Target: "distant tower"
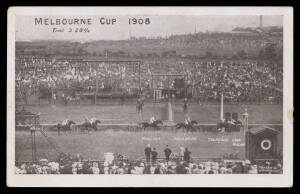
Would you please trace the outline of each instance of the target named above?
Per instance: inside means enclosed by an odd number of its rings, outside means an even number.
[[[196,25],[194,29],[194,34],[198,33],[197,32]]]
[[[262,28],[263,26],[263,16],[261,14],[259,17],[259,27]]]

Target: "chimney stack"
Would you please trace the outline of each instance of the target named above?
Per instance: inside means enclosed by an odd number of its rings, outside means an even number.
[[[262,28],[263,26],[263,16],[260,15],[259,20],[259,27]]]

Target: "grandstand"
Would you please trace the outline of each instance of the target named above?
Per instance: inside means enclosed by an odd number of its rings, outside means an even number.
[[[220,91],[224,93],[225,102],[281,102],[282,98],[282,68],[280,64],[268,62],[263,63],[250,61],[238,62],[233,61],[229,62],[221,61],[198,61],[190,62],[180,61],[170,64],[146,61],[144,62],[137,61],[103,60],[83,60],[75,61],[67,59],[59,60],[52,58],[17,58],[16,79],[16,87],[17,99],[21,98],[25,100],[31,95],[35,95],[39,98],[53,98],[54,93],[57,97],[65,93],[65,98],[68,97],[71,101],[78,97],[81,99],[89,99],[93,98],[95,103],[98,96],[104,98],[121,98],[123,94],[127,98],[135,98],[142,94],[147,98],[151,98],[156,95],[158,89],[160,90],[159,95],[160,99],[164,98],[169,94],[169,98],[174,94],[176,99],[186,97],[199,100],[203,102],[215,101],[219,101],[220,97]]]

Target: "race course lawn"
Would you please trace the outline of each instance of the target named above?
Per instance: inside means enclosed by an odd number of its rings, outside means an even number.
[[[164,157],[163,150],[167,143],[174,153],[175,152],[179,153],[179,147],[181,146],[188,147],[192,153],[192,156],[204,158],[220,158],[226,153],[238,154],[241,158],[244,154],[244,147],[240,147],[232,146],[232,140],[237,141],[244,142],[243,133],[238,133],[224,134],[209,132],[199,132],[189,133],[177,132],[177,133],[168,131],[156,132],[152,131],[142,132],[114,131],[110,130],[108,131],[85,133],[76,132],[69,134],[69,133],[58,136],[56,132],[46,132],[52,138],[64,153],[70,153],[73,155],[80,154],[87,159],[102,159],[105,152],[121,153],[126,155],[129,159],[137,159],[144,156],[144,149],[147,144],[151,144],[152,147],[156,147],[160,157]],[[15,154],[16,160],[25,161],[31,161],[31,145],[30,132],[26,131],[16,131],[16,152]],[[36,132],[37,159],[46,158],[53,160],[57,160],[57,154],[48,143],[45,137],[38,132]],[[227,139],[227,141],[221,142],[217,142],[209,141],[209,138],[218,138]]]
[[[144,156],[144,148],[149,142],[152,147],[156,147],[160,157],[163,157],[163,148],[168,144],[173,151],[178,152],[181,145],[189,148],[194,156],[205,158],[217,158],[222,157],[224,153],[233,154],[237,154],[242,157],[244,151],[244,147],[237,147],[232,145],[232,140],[237,141],[244,142],[244,137],[239,133],[234,133],[230,135],[207,132],[197,132],[188,134],[181,132],[176,133],[171,131],[151,132],[140,132],[118,131],[107,130],[89,133],[91,134],[76,132],[65,134],[58,136],[56,132],[47,132],[64,153],[81,154],[84,158],[98,159],[102,159],[105,152],[109,152],[126,154],[130,158],[138,158]],[[86,116],[87,118],[95,117],[100,119],[102,123],[134,123],[139,122],[139,116],[136,112],[135,105],[99,105],[95,106],[89,105],[57,106],[45,105],[35,106],[26,106],[26,110],[36,113],[41,113],[40,123],[52,124],[57,123],[66,118],[72,119],[78,122],[82,122]],[[237,112],[241,115],[246,107],[249,114],[249,123],[262,124],[282,124],[282,105],[224,105],[224,112]],[[188,113],[192,119],[204,124],[215,124],[219,121],[220,115],[220,106],[215,104],[208,104],[202,105],[196,104],[189,104]],[[16,160],[27,161],[31,161],[31,146],[30,133],[27,131],[16,131],[15,141],[15,154]],[[37,154],[38,158],[56,159],[57,155],[40,132],[36,132],[36,138]],[[166,119],[166,103],[157,104],[147,103],[144,108],[142,119],[148,121],[151,116],[155,115],[157,119]],[[181,104],[173,105],[174,117],[175,122],[179,122],[184,120],[184,116]],[[211,138],[222,138],[226,140],[220,143],[208,140]]]

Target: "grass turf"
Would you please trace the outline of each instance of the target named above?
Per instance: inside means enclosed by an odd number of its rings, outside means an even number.
[[[179,147],[181,146],[188,147],[192,153],[192,156],[204,158],[221,158],[225,153],[230,154],[237,154],[241,157],[243,157],[245,147],[233,146],[232,138],[238,141],[244,142],[243,133],[234,133],[222,135],[218,133],[206,132],[185,133],[181,132],[137,132],[115,131],[104,131],[105,132],[78,133],[64,134],[59,136],[54,132],[48,132],[48,135],[53,139],[63,152],[74,154],[80,153],[84,158],[97,159],[102,159],[105,152],[109,152],[126,154],[129,158],[134,159],[144,156],[144,149],[148,142],[151,146],[156,148],[159,154],[159,157],[164,157],[163,150],[167,144],[175,152],[179,153]],[[22,131],[16,132],[16,160],[27,161],[31,161],[31,151],[30,132]],[[56,159],[57,155],[53,149],[49,145],[45,138],[38,132],[36,132],[36,137],[37,155],[39,159],[41,158]],[[213,141],[217,138],[222,139],[221,141]]]
[[[81,153],[85,158],[100,159],[103,157],[103,153],[107,152],[122,153],[131,158],[137,158],[143,156],[143,148],[149,143],[158,150],[160,156],[163,157],[163,149],[167,143],[173,151],[179,152],[179,146],[185,146],[190,148],[193,156],[208,158],[216,158],[220,157],[225,153],[238,154],[241,158],[244,154],[244,147],[240,147],[232,146],[232,139],[239,139],[243,142],[244,140],[241,134],[237,133],[225,136],[220,134],[199,132],[187,134],[180,132],[176,133],[172,132],[138,132],[116,131],[106,131],[102,132],[93,132],[89,134],[75,133],[58,136],[53,132],[47,132],[51,136],[64,152],[74,154]],[[65,106],[56,106],[43,105],[39,106],[27,106],[26,109],[32,112],[41,113],[41,123],[56,123],[66,118],[72,119],[78,122],[82,122],[85,117],[97,117],[104,123],[134,123],[139,121],[139,117],[135,110],[135,105],[102,105],[95,106],[91,105]],[[264,124],[282,124],[282,105],[224,105],[224,111],[243,113],[246,107],[249,114],[249,123]],[[220,105],[208,104],[203,105],[197,104],[189,104],[189,114],[192,120],[196,120],[201,123],[218,123],[220,115]],[[15,139],[16,141],[16,151],[15,155],[17,160],[31,160],[31,145],[29,132],[21,131],[17,131]],[[36,137],[37,152],[38,158],[43,158],[56,159],[56,154],[41,134],[37,132]],[[143,120],[149,120],[150,116],[155,115],[157,119],[165,119],[164,110],[165,104],[155,104],[149,103],[145,105],[143,113]],[[174,117],[175,122],[179,122],[185,120],[181,104],[173,105]],[[223,138],[229,141],[214,142],[209,140],[209,138]]]
[[[134,123],[139,121],[139,117],[136,111],[135,105],[99,105],[95,106],[91,105],[73,105],[65,106],[43,105],[39,106],[35,105],[36,106],[27,106],[26,109],[35,113],[41,112],[41,123],[56,123],[66,118],[72,119],[77,122],[82,122],[85,117],[92,118],[90,117],[95,117],[99,119],[104,123]],[[249,123],[262,124],[281,124],[283,115],[282,112],[282,105],[275,105],[270,104],[266,105],[224,105],[224,112],[238,112],[240,119],[246,107],[249,114]],[[201,123],[210,124],[214,124],[218,122],[220,117],[220,105],[216,104],[201,104],[189,104],[188,113],[193,120],[196,120]],[[147,103],[144,107],[143,113],[142,115],[143,119],[148,121],[151,116],[155,115],[157,119],[165,119],[164,111],[165,103],[160,103],[156,104],[152,103]],[[180,122],[184,120],[184,114],[181,104],[172,105],[174,113],[174,122]]]

